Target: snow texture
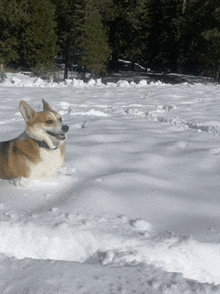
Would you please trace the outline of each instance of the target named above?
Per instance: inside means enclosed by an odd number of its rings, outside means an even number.
[[[137,83],[122,80],[116,83],[103,84],[101,80],[90,80],[87,84],[80,80],[67,80],[59,84],[25,76],[21,74],[11,74],[0,86],[1,99],[0,116],[0,141],[9,140],[19,135],[25,129],[25,124],[18,110],[19,100],[25,100],[36,110],[41,110],[42,98],[63,116],[63,121],[71,127],[66,141],[67,157],[65,164],[59,171],[55,178],[48,182],[30,181],[19,179],[12,181],[0,180],[0,265],[1,269],[0,292],[4,294],[45,293],[94,293],[156,293],[220,293],[220,202],[219,198],[220,184],[220,118],[219,114],[220,86],[213,84],[185,84],[174,85],[141,81]]]

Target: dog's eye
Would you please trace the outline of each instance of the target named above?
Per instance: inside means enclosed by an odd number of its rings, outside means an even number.
[[[59,122],[62,122],[62,118],[58,119],[61,121]]]
[[[48,120],[47,119],[46,124],[52,124],[53,122],[53,120]]]

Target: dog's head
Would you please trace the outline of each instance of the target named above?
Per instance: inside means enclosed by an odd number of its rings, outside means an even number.
[[[43,103],[43,111],[39,112],[35,112],[25,101],[21,101],[19,105],[19,109],[27,125],[26,133],[32,138],[36,140],[46,142],[48,146],[52,149],[54,149],[62,145],[66,138],[66,134],[70,128],[66,125],[63,125],[62,120],[59,114],[52,109],[46,101],[42,99]]]

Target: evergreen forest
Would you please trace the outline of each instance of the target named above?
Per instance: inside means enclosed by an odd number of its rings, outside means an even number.
[[[37,0],[0,0],[0,65],[32,69],[41,68],[49,68],[59,63],[64,64],[64,78],[68,78],[68,70],[74,66],[76,70],[85,70],[95,75],[104,75],[108,72],[119,70],[117,62],[121,59],[131,61],[131,70],[135,69],[134,65],[137,63],[146,68],[162,71],[166,70],[180,73],[209,76],[219,80],[220,64],[220,0]]]

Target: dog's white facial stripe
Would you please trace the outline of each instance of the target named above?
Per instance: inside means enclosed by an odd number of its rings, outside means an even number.
[[[53,112],[49,112],[52,116],[55,121],[57,120],[57,118]]]

